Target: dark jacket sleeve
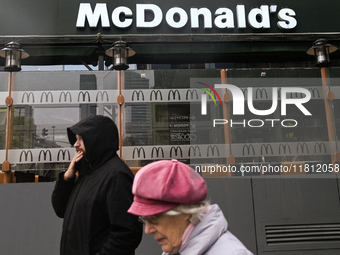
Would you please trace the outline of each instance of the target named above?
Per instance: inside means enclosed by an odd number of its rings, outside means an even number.
[[[64,173],[66,172],[63,172],[59,174],[59,178],[56,182],[54,189],[52,193],[52,205],[57,216],[61,218],[64,218],[64,216],[68,201],[75,182],[75,178],[69,181],[65,181],[64,178]]]
[[[97,254],[100,255],[107,255],[111,254],[120,255],[133,255],[135,250],[141,242],[143,228],[141,223],[138,221],[138,217],[128,213],[126,213],[133,201],[132,187],[133,177],[132,173],[118,172],[116,176],[111,182],[107,192],[106,200],[111,227],[109,237],[106,243],[102,247]]]

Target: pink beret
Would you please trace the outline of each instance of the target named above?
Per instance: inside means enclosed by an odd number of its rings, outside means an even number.
[[[128,211],[129,213],[141,216],[148,216],[158,214],[172,209],[181,204],[189,204],[201,202],[207,197],[207,189],[205,181],[198,173],[187,165],[174,159],[171,160],[163,160],[151,163],[140,169],[137,173],[134,180],[132,190],[134,197],[134,201]]]

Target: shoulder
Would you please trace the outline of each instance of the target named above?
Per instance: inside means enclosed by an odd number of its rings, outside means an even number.
[[[239,255],[252,255],[252,253],[243,245],[241,241],[236,238],[229,230],[222,235],[220,236],[218,240],[214,243],[206,254],[207,255],[218,254]]]
[[[98,172],[105,172],[105,175],[107,175],[107,177],[110,177],[115,178],[113,177],[122,178],[133,179],[134,177],[133,173],[132,172],[128,166],[120,159],[118,155],[116,155],[103,164],[100,168]]]

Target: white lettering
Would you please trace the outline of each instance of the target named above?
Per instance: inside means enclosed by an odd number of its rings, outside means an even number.
[[[312,115],[302,104],[308,102],[311,98],[311,93],[309,90],[302,88],[290,87],[281,88],[281,115],[286,115],[286,108],[287,104],[294,104],[306,115]],[[242,90],[234,85],[228,84],[215,84],[215,88],[223,88],[227,89],[231,92],[233,99],[233,115],[244,115],[244,103],[245,99]],[[277,94],[277,88],[273,88],[272,93],[272,97],[273,99],[271,108],[267,110],[258,110],[254,108],[253,103],[252,89],[250,86],[248,89],[248,107],[251,113],[258,115],[268,115],[274,112],[277,108],[278,101]],[[305,94],[306,96],[304,98],[300,98],[288,99],[287,97],[287,93]]]
[[[243,5],[238,5],[236,6],[237,18],[238,28],[246,28],[246,21],[245,10],[245,6]]]
[[[102,27],[110,27],[109,19],[108,14],[107,7],[105,3],[97,3],[95,7],[95,9],[92,13],[92,9],[90,3],[80,3],[77,20],[76,27],[85,27],[85,22],[86,16],[90,27],[97,27],[98,22],[101,17],[101,21]]]
[[[120,28],[124,28],[129,27],[132,23],[133,20],[132,19],[128,19],[125,17],[131,17],[133,13],[132,13],[131,9],[128,8],[123,6],[119,6],[121,7],[117,7],[112,13],[112,21],[114,25]],[[123,21],[120,20],[120,15],[123,14],[124,14],[125,18],[125,20]]]
[[[296,28],[297,23],[295,11],[289,8],[284,8],[277,12],[277,8],[277,5],[262,5],[258,8],[251,8],[247,17],[245,5],[240,4],[236,6],[236,15],[230,8],[222,7],[215,9],[214,26],[219,29],[226,29],[235,28],[235,21],[238,29],[246,29],[247,25],[254,29],[269,29],[271,25],[270,20],[273,16],[269,15],[276,12],[278,20],[277,24],[278,28],[286,30]],[[179,29],[187,25],[189,18],[190,18],[190,27],[194,29],[202,27],[206,29],[212,28],[212,11],[208,8],[190,8],[190,17],[187,11],[180,7],[172,7],[167,11],[165,16],[166,22],[171,28]],[[99,20],[101,20],[101,27],[107,28],[110,27],[109,14],[106,3],[96,3],[93,11],[90,3],[80,3],[78,13],[76,24],[76,28],[85,28],[86,19],[90,28],[94,28],[98,26]],[[163,20],[163,11],[157,4],[136,4],[136,28],[154,28],[160,25]],[[119,28],[127,28],[131,26],[133,22],[133,12],[129,7],[123,6],[118,6],[111,12],[111,18],[113,25]],[[200,24],[200,20],[203,20],[203,24]]]
[[[247,120],[243,119],[243,122],[239,122],[233,121],[231,118],[230,123],[230,127],[234,127],[232,126],[237,124],[242,125],[243,125],[244,128],[246,125],[246,121]]]
[[[204,28],[212,28],[212,15],[210,10],[206,8],[199,8],[201,9],[196,8],[192,8],[190,9],[191,19],[191,27],[194,28],[199,28],[199,16],[202,15],[203,15],[204,19]]]
[[[278,95],[277,94],[277,89],[276,87],[272,88],[272,96],[273,100],[272,101],[272,105],[270,109],[266,110],[258,110],[254,108],[253,103],[253,95],[252,91],[253,91],[251,87],[249,87],[248,90],[248,99],[247,101],[249,110],[254,114],[261,116],[268,115],[272,114],[276,109],[278,104],[277,99]],[[262,92],[260,91],[260,93],[264,93]]]
[[[229,90],[232,94],[233,98],[233,114],[236,115],[244,115],[244,95],[241,89],[234,85],[228,84],[215,84],[215,88],[225,88]]]
[[[269,5],[263,5],[259,8],[255,8],[250,11],[248,15],[248,21],[251,27],[256,29],[265,28],[270,28],[269,8],[268,6]],[[260,22],[256,19],[259,17],[260,17],[261,21]]]
[[[287,127],[287,128],[291,127],[295,127],[299,124],[298,123],[296,120],[292,119],[286,119],[282,121],[281,120],[281,124],[283,127]],[[288,125],[284,125],[284,122],[289,122],[287,121],[292,122],[296,123],[294,124],[296,125],[292,125],[292,123],[288,123]]]
[[[232,11],[230,9],[226,8],[220,8],[216,10],[215,15],[217,16],[214,21],[215,26],[219,28],[234,28],[234,15]]]
[[[283,8],[285,9],[281,9],[278,13],[279,22],[277,22],[278,27],[282,29],[292,29],[296,27],[297,25],[297,20],[293,17],[296,15],[294,10],[287,8]]]
[[[278,119],[267,119],[264,121],[271,121],[272,123],[271,127],[274,127],[274,121],[281,121]]]
[[[174,7],[174,8],[169,9],[167,13],[166,14],[166,20],[168,25],[174,28],[180,28],[184,27],[187,23],[188,19],[188,16],[184,9],[178,7]],[[175,21],[174,16],[177,14],[179,18],[179,19],[177,22]]]
[[[262,127],[264,125],[264,121],[260,119],[252,119],[248,121],[248,126],[251,127]],[[252,122],[260,122],[260,125],[256,126],[257,125],[253,125],[249,124]]]
[[[274,127],[274,121],[276,121],[280,123],[282,127],[289,128],[296,127],[298,124],[297,120],[293,119],[285,119],[281,121],[278,119],[267,119],[263,120],[259,119],[251,119],[247,121],[244,118],[242,122],[237,122],[231,119],[229,121],[226,119],[214,119],[213,122],[213,127],[216,127],[216,125],[225,125],[229,123],[229,127],[233,127],[233,125],[241,125],[244,127],[253,127],[255,128],[262,127],[268,122],[272,122],[271,127]],[[256,124],[257,121],[258,123],[258,125],[254,125]]]
[[[158,6],[154,4],[138,4],[136,5],[137,15],[137,27],[142,28],[150,28],[157,27],[162,21],[163,15],[162,11],[159,6]],[[148,11],[152,12],[154,16],[152,21],[146,21],[145,18],[145,13]]]
[[[313,115],[301,104],[306,103],[311,99],[311,93],[309,90],[302,88],[281,88],[281,115],[286,115],[286,105],[289,104],[295,104],[304,114],[305,115]],[[306,97],[302,98],[287,99],[287,93],[301,93],[306,95]]]
[[[222,124],[223,125],[228,123],[228,120],[224,119],[214,119],[213,122],[213,127],[214,127],[218,124]]]
[[[207,94],[202,94],[201,97],[201,115],[207,115]]]

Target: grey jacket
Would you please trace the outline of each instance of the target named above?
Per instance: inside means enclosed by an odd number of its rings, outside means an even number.
[[[189,237],[186,243],[180,248],[179,253],[181,255],[253,255],[227,228],[228,224],[219,206],[215,204],[211,209],[202,219],[196,226]],[[163,252],[163,255],[170,255],[167,253]]]

